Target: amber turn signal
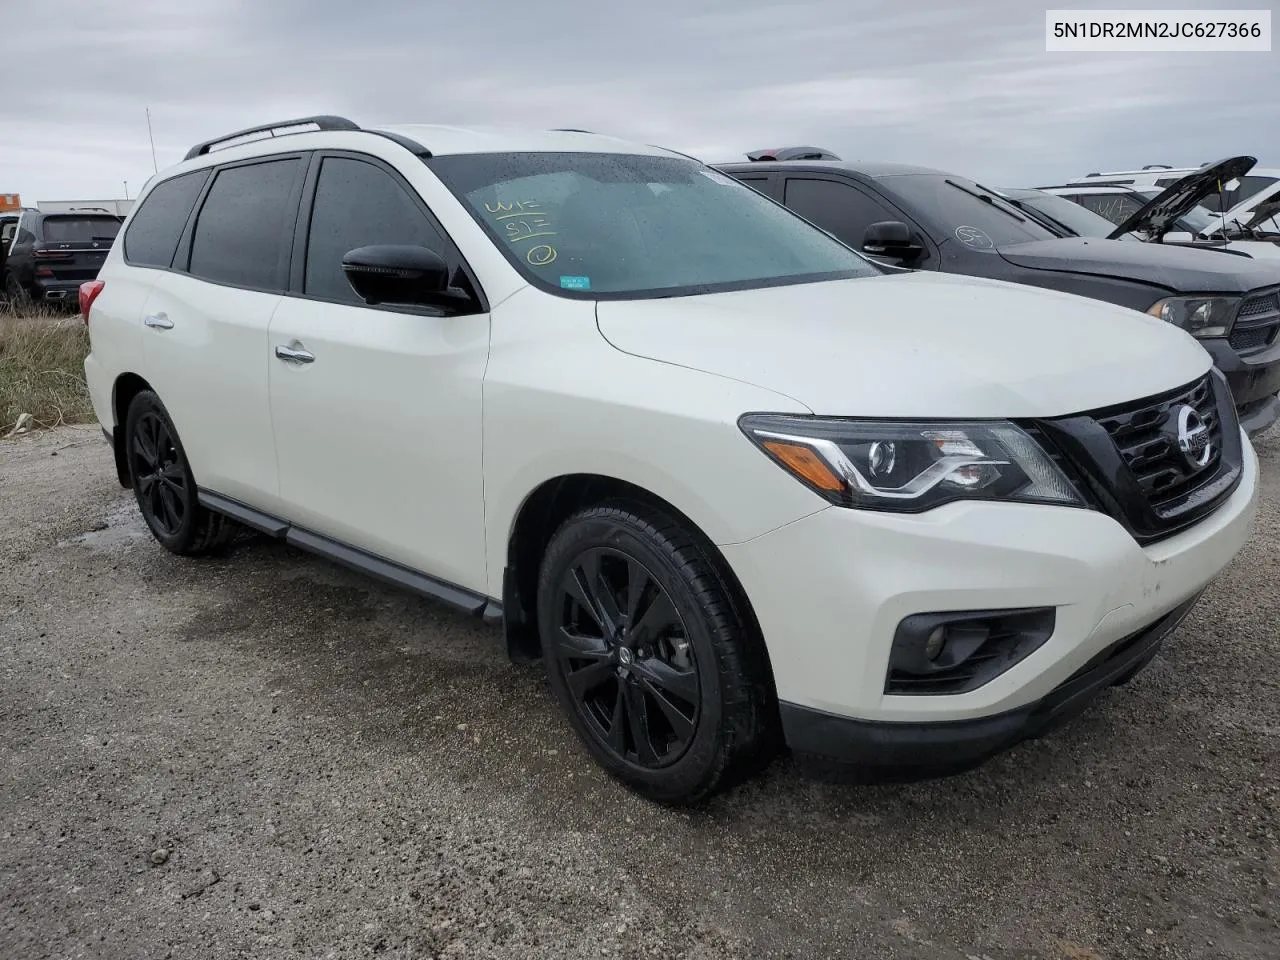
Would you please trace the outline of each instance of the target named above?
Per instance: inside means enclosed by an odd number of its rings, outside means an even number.
[[[804,445],[774,440],[766,440],[761,445],[784,466],[801,479],[819,489],[831,492],[840,492],[845,489],[845,485],[820,456],[812,449]]]

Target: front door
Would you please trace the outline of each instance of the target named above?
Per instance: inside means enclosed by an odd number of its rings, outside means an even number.
[[[308,224],[303,224],[294,294],[283,298],[270,324],[270,395],[279,468],[282,514],[296,525],[479,593],[486,591],[484,517],[481,463],[481,389],[489,348],[488,314],[445,315],[432,309],[368,307],[354,294],[340,266],[345,253],[371,244],[409,244],[430,247],[457,269],[460,256],[416,195],[392,168],[375,159],[347,153],[319,157]]]

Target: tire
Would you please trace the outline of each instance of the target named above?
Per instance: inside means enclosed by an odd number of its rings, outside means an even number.
[[[32,300],[28,292],[19,282],[15,274],[7,273],[5,277],[4,288],[6,298],[11,309],[16,310],[31,306]]]
[[[537,602],[539,629],[550,686],[590,754],[613,776],[649,799],[671,805],[694,805],[764,768],[777,751],[777,709],[763,644],[710,550],[685,524],[653,508],[627,501],[587,508],[568,519],[551,538],[541,564]]]
[[[125,422],[125,453],[132,487],[142,515],[155,539],[170,552],[185,556],[198,556],[215,552],[225,546],[235,534],[233,521],[198,505],[195,481],[177,432],[163,404],[154,392],[146,390],[137,394],[130,403]]]

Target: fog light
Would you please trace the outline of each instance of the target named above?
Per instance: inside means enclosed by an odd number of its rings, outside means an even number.
[[[941,654],[946,642],[946,626],[939,626],[930,633],[926,642],[924,652],[928,660],[932,661],[936,661]]]
[[[1054,630],[1057,611],[1052,607],[924,613],[909,615],[897,625],[890,650],[884,693],[902,695],[958,694],[974,690],[1003,673],[1045,643]]]

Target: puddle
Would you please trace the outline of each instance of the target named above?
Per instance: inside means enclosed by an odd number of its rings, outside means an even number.
[[[83,546],[106,551],[116,551],[127,548],[139,540],[150,539],[150,533],[133,499],[122,500],[113,507],[89,530],[60,542],[59,546]]]

